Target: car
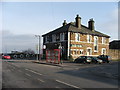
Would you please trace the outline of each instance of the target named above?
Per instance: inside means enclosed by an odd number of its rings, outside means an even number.
[[[108,63],[113,59],[108,55],[100,55],[96,58],[102,59],[100,60],[103,60],[103,63]]]
[[[11,56],[7,55],[2,55],[2,59],[11,59]]]
[[[92,60],[90,59],[93,59],[89,56],[79,56],[78,58],[73,61],[76,63],[85,63],[83,64],[88,63],[90,64]]]
[[[96,57],[92,56],[91,55],[92,61],[91,62],[96,64],[97,63],[102,64],[103,62],[104,61]]]

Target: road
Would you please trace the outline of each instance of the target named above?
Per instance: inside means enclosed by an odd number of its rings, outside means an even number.
[[[114,78],[106,77],[102,76],[92,72],[91,69],[91,68],[102,67],[106,65],[107,64],[102,65],[94,64],[88,65],[90,64],[85,65],[83,64],[79,64],[67,63],[60,66],[56,66],[43,64],[34,63],[30,61],[4,61],[3,59],[2,64],[2,82],[3,88],[57,88],[61,89],[62,88],[63,90],[67,88],[75,88],[83,90],[85,90],[88,88],[118,88],[118,80]],[[100,70],[99,72],[101,72]]]

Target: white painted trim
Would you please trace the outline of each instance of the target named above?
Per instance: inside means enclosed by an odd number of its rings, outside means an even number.
[[[99,47],[98,49],[98,43],[99,39],[98,36],[94,36],[94,48],[96,43],[95,42],[95,38],[97,38],[97,50],[94,49],[94,52],[98,52]]]
[[[105,54],[103,55],[106,55],[106,48],[102,48],[101,52],[101,56],[103,54],[103,50],[105,50]]]
[[[68,32],[68,50],[67,48],[68,52],[68,55],[66,56],[70,56],[70,32]]]

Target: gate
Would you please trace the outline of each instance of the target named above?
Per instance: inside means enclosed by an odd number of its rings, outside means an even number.
[[[52,50],[46,50],[46,62],[49,63],[59,64],[60,62],[60,50],[59,49],[56,49]]]

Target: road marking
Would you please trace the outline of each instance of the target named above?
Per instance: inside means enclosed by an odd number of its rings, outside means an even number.
[[[26,73],[25,72],[26,75],[31,77],[31,75]]]
[[[46,82],[40,79],[37,79],[39,81],[44,82]]]
[[[58,82],[66,85],[71,87],[78,88],[80,88],[74,85],[69,84],[59,80],[55,80]],[[83,88],[83,90],[84,90],[84,89]]]
[[[32,70],[26,69],[24,70],[27,70],[36,74],[41,75],[43,75]]]

